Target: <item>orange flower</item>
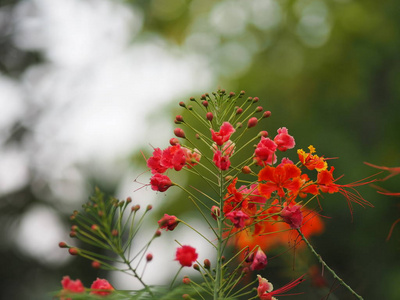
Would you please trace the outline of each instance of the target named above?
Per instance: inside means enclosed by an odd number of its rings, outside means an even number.
[[[311,145],[308,147],[310,151],[309,153],[305,153],[303,149],[298,149],[297,151],[299,158],[300,161],[307,169],[312,170],[316,170],[319,172],[323,170],[326,170],[328,166],[324,158],[317,155],[313,155],[314,151],[315,153],[315,148]]]
[[[280,197],[284,197],[285,193],[284,188],[296,194],[299,190],[301,186],[301,182],[300,177],[301,173],[300,169],[293,164],[289,163],[275,167],[267,166],[259,172],[258,177],[259,182],[266,181],[265,183],[259,183],[259,190],[260,194],[268,199],[274,191],[277,191]]]

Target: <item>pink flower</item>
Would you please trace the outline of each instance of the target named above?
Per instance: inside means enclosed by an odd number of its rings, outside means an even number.
[[[196,149],[195,148],[192,152],[190,149],[183,147],[182,146],[182,150],[183,150],[185,154],[186,164],[189,169],[194,166],[200,161],[201,157],[201,156],[200,152]]]
[[[69,276],[64,276],[61,282],[63,289],[60,294],[61,297],[59,298],[62,300],[69,300],[72,298],[65,298],[61,296],[64,295],[74,293],[84,293],[85,291],[85,289],[82,283],[79,279],[75,280],[71,280]]]
[[[105,279],[102,279],[98,278],[92,283],[91,288],[92,289],[91,294],[99,295],[104,296],[109,295],[114,289],[110,283]]]
[[[258,249],[254,256],[250,257],[252,258],[252,262],[250,266],[251,271],[256,270],[261,270],[265,268],[267,264],[267,257],[265,253],[260,249],[262,248],[258,248]]]
[[[175,229],[179,222],[176,216],[165,214],[164,213],[164,217],[159,220],[158,223],[160,228],[163,229],[169,230],[171,231]]]
[[[169,187],[173,185],[172,181],[170,180],[168,176],[157,173],[158,174],[153,175],[150,180],[151,187],[154,191],[158,191],[162,192],[166,191]]]
[[[259,275],[257,275],[259,280],[259,285],[257,289],[257,293],[259,298],[262,300],[275,300],[277,299],[273,296],[286,296],[282,294],[290,290],[302,282],[304,279],[303,280],[304,275],[282,287],[274,291],[273,290],[273,286],[268,280],[264,278]]]
[[[303,219],[303,215],[301,211],[301,205],[295,205],[293,206],[288,206],[284,207],[280,213],[280,215],[285,222],[290,225],[292,229],[296,229],[300,227],[302,223]]]
[[[225,142],[229,140],[231,135],[235,132],[235,130],[232,125],[228,122],[224,122],[221,126],[219,132],[216,132],[212,129],[211,128],[212,140],[218,144],[216,145],[222,146]]]
[[[295,142],[294,137],[288,134],[288,129],[285,127],[283,127],[278,129],[278,134],[275,136],[274,141],[277,145],[278,146],[278,150],[283,151],[287,151],[285,150],[291,149],[295,146]]]
[[[191,267],[194,261],[195,262],[197,260],[198,256],[197,252],[196,254],[196,249],[190,246],[185,245],[180,247],[179,247],[176,252],[176,256],[175,260],[179,261],[183,268],[184,266]]]
[[[268,138],[266,138],[262,136],[260,141],[255,150],[255,158],[258,165],[273,164],[275,163],[277,159],[275,153],[277,148],[277,144],[275,142]]]
[[[218,168],[224,171],[225,170],[229,169],[231,163],[228,155],[222,156],[221,151],[218,150],[214,152],[214,154],[213,161]]]
[[[250,218],[247,214],[240,210],[236,211],[232,211],[226,214],[226,217],[233,223],[236,228],[243,228],[245,225],[245,220],[249,219]]]

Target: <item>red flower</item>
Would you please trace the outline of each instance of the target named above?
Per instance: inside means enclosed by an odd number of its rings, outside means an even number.
[[[189,169],[194,166],[200,161],[201,157],[201,156],[200,152],[196,149],[195,148],[192,152],[190,149],[183,147],[182,148],[183,152],[184,150],[187,167]]]
[[[213,161],[217,167],[223,171],[229,169],[231,163],[229,159],[229,156],[227,155],[222,156],[221,151],[218,150],[214,152],[214,154]]]
[[[180,247],[179,247],[176,252],[176,256],[175,260],[179,261],[183,268],[184,266],[191,267],[194,261],[195,262],[197,260],[198,256],[197,252],[196,254],[196,249],[190,246],[185,245]]]
[[[163,229],[169,230],[171,231],[175,229],[179,222],[176,216],[165,214],[164,213],[164,217],[159,220],[158,223],[160,228]]]
[[[91,288],[92,289],[91,294],[99,295],[104,296],[109,295],[114,289],[110,283],[105,279],[102,279],[98,278],[92,283]]]
[[[163,150],[161,161],[161,165],[171,169],[176,169],[174,170],[179,171],[185,166],[186,162],[186,158],[185,153],[179,144],[176,145],[172,146],[171,146]]]
[[[275,163],[277,159],[275,153],[277,148],[277,144],[273,141],[270,139],[263,136],[262,136],[260,141],[257,146],[255,150],[255,159],[258,165],[274,164]]]
[[[250,218],[247,214],[240,210],[235,210],[226,214],[226,217],[233,223],[236,228],[243,228],[245,225],[244,221]]]
[[[272,192],[277,191],[280,197],[284,197],[285,193],[284,188],[296,194],[300,188],[301,184],[300,176],[301,172],[299,168],[293,164],[287,163],[288,164],[281,165],[277,167],[267,166],[260,171],[258,175],[259,181],[267,181],[264,183],[259,183],[259,190],[261,195],[267,198],[270,198]]]
[[[232,125],[228,122],[224,122],[221,126],[219,132],[216,132],[212,129],[211,128],[212,140],[218,144],[216,145],[222,146],[225,142],[229,140],[231,136],[235,131],[235,130]]]
[[[153,190],[162,192],[166,191],[169,187],[173,185],[172,181],[170,180],[168,176],[157,173],[158,174],[153,175],[150,180],[151,187]]]
[[[63,289],[60,294],[61,295],[60,299],[63,300],[65,300],[64,296],[63,298],[62,295],[64,295],[74,293],[84,293],[85,291],[85,289],[82,283],[79,279],[75,280],[71,280],[69,276],[64,276],[61,282]],[[70,300],[72,298],[66,298],[66,300]]]
[[[258,247],[258,249],[254,256],[253,254],[250,259],[251,259],[251,263],[250,268],[252,271],[257,270],[261,270],[265,268],[267,264],[267,257],[265,253]]]
[[[314,152],[315,154],[315,148],[311,145],[308,147],[310,151],[309,153],[305,153],[303,149],[298,149],[297,151],[300,162],[308,169],[311,170],[316,170],[319,172],[323,170],[326,170],[328,166],[324,158],[317,155],[313,155]]]
[[[280,215],[284,221],[288,224],[289,224],[292,229],[296,229],[300,227],[302,224],[303,219],[303,215],[301,211],[301,205],[295,205],[291,206],[288,206],[284,207],[280,213]]]
[[[159,173],[163,173],[168,169],[167,167],[162,165],[161,162],[163,151],[159,148],[155,148],[153,152],[153,156],[151,157],[147,160],[147,164],[148,168],[150,168],[152,173],[154,174]]]
[[[304,278],[303,280],[304,275],[282,287],[274,291],[273,290],[273,286],[267,279],[263,278],[259,275],[258,274],[259,284],[257,291],[258,297],[262,300],[275,300],[277,299],[273,296],[285,296],[281,293],[284,293],[290,290],[296,286],[304,280]]]
[[[288,134],[288,129],[285,127],[283,127],[278,129],[278,134],[275,136],[274,141],[277,145],[278,146],[278,150],[283,151],[287,151],[285,150],[291,149],[295,146],[295,142],[294,137]]]

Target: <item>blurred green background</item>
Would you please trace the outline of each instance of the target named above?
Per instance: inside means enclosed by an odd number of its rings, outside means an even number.
[[[126,47],[134,47],[143,42],[165,49],[178,57],[189,57],[197,63],[191,86],[180,86],[179,77],[175,79],[176,90],[170,92],[165,102],[156,109],[146,111],[146,127],[157,119],[170,120],[171,126],[174,115],[180,112],[177,103],[221,88],[236,92],[244,89],[248,96],[258,96],[263,107],[273,113],[263,128],[272,133],[284,125],[296,139],[296,147],[305,149],[311,144],[326,157],[339,157],[334,162],[336,175],[345,174],[340,183],[354,182],[378,172],[362,162],[391,167],[400,167],[400,6],[397,0],[378,1],[324,0],[231,0],[221,1],[199,0],[154,0],[120,1],[85,1],[87,6],[104,5],[135,12],[128,28],[137,15],[141,22]],[[391,226],[400,216],[400,199],[378,194],[372,186],[359,188],[363,196],[373,204],[374,208],[354,206],[353,219],[344,199],[337,196],[323,198],[323,214],[327,216],[325,233],[311,240],[329,265],[347,282],[366,299],[398,299],[400,295],[400,226],[395,227],[390,240],[385,241]],[[91,269],[86,261],[78,258],[57,263],[46,262],[38,255],[33,256],[26,253],[23,243],[15,243],[18,226],[24,222],[25,214],[31,207],[49,207],[61,222],[60,241],[68,235],[68,214],[80,205],[79,201],[67,205],[65,199],[61,202],[34,166],[30,166],[27,179],[21,184],[0,194],[0,266],[0,296],[5,299],[52,299],[47,292],[57,290],[62,276],[67,274],[88,284],[97,276],[108,276],[103,272]],[[3,80],[11,80],[22,88],[25,109],[1,129],[2,152],[11,147],[23,150],[29,160],[35,158],[35,148],[25,146],[34,132],[31,126],[40,122],[43,112],[52,107],[48,103],[30,101],[31,94],[25,91],[31,68],[51,62],[48,53],[39,45],[27,47],[20,35],[20,29],[38,26],[39,12],[52,5],[49,1],[11,1],[0,1],[0,69]],[[107,169],[112,175],[101,177],[80,160],[82,193],[81,204],[86,200],[95,184],[110,194],[118,193],[121,177],[116,170]],[[278,287],[291,279],[292,252],[286,256],[272,260],[264,273]],[[132,170],[142,170],[143,163],[139,148],[150,154],[148,140],[137,140],[118,160]],[[297,299],[327,299],[328,290],[312,286],[307,281]],[[137,108],[148,105],[147,100],[156,97],[157,84],[150,81],[145,93],[133,99]],[[328,285],[334,289],[328,299],[354,299],[327,274]],[[400,192],[399,176],[378,184],[391,192]],[[82,8],[77,5],[76,12],[58,12],[52,18],[69,18],[72,25]],[[152,139],[152,147],[164,147],[170,137],[160,136]],[[316,260],[300,251],[296,259],[314,264]],[[172,208],[185,198],[169,197],[167,207]],[[11,174],[15,171],[8,168],[2,155],[2,174]],[[96,139],[97,147],[102,148],[111,141]],[[13,104],[2,98],[3,107]],[[34,81],[29,83],[30,90],[36,90]],[[100,65],[106,63],[100,59],[92,63]],[[49,76],[45,67],[40,76]],[[131,131],[145,130],[141,128],[127,128]],[[103,22],[116,22],[120,20],[109,19]],[[154,59],[162,59],[156,52]],[[25,245],[30,249],[39,245]]]

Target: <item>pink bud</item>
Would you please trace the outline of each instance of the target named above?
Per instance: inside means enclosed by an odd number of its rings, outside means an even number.
[[[127,203],[131,203],[132,202],[132,198],[131,197],[127,197],[126,201]]]
[[[179,105],[182,107],[186,107],[185,103],[181,101],[180,103],[179,101]]]
[[[153,255],[150,253],[149,252],[146,256],[147,263],[148,262],[149,262],[153,259]]]
[[[242,97],[245,93],[245,91],[243,89],[240,93],[241,96],[242,94]]]
[[[204,268],[208,270],[210,269],[211,265],[211,264],[209,259],[205,259],[204,262]]]
[[[259,134],[259,136],[267,137],[268,136],[268,132],[266,131],[261,131]]]
[[[130,209],[135,212],[139,210],[140,209],[140,205],[139,206],[138,204],[134,206]]]
[[[60,248],[67,248],[68,247],[66,243],[64,242],[60,242],[59,245]]]
[[[118,236],[118,230],[114,229],[111,231],[112,236]]]
[[[181,115],[177,115],[175,119],[179,122],[183,122],[183,117]]]
[[[209,104],[208,101],[204,100],[202,103],[202,104],[204,107],[208,107]]]
[[[185,285],[190,284],[191,281],[190,278],[189,278],[185,276],[183,279],[183,284],[187,284]]]
[[[259,106],[256,108],[256,112],[260,112],[264,109],[260,106]]]
[[[229,97],[234,97],[235,95],[235,93],[234,92],[230,92],[229,95]]]
[[[217,206],[212,206],[211,211],[211,215],[216,221],[217,217],[221,216],[220,215],[220,208]]]
[[[91,226],[91,228],[93,231],[97,231],[99,229],[98,225],[94,224]]]
[[[263,118],[268,118],[271,114],[271,112],[269,111],[265,111],[263,114]]]
[[[244,166],[242,169],[242,173],[246,174],[250,174],[251,172],[251,170],[249,166]]]
[[[212,121],[213,119],[213,113],[211,112],[207,112],[206,116],[207,120]]]
[[[184,138],[185,138],[185,134],[183,130],[180,128],[176,128],[174,129],[174,133],[177,137]]]
[[[253,99],[253,103],[255,103],[259,101],[259,98],[258,97],[254,97]]]
[[[97,261],[92,261],[92,264],[91,264],[94,269],[99,269],[101,267],[101,263]]]
[[[146,211],[148,211],[152,209],[153,208],[152,205],[148,205],[146,208]]]
[[[251,117],[253,118],[250,118],[248,122],[248,126],[246,127],[250,128],[255,127],[257,125],[258,121],[259,120],[255,117]]]
[[[170,141],[169,141],[172,146],[174,146],[178,144],[179,144],[179,140],[176,138],[171,138]]]
[[[74,247],[73,248],[69,248],[68,250],[71,255],[78,255],[79,253],[79,249]]]
[[[155,235],[155,237],[157,237],[161,236],[161,231],[160,230],[156,230]]]
[[[242,113],[243,111],[243,109],[241,108],[237,108],[236,113],[236,115],[238,115]]]

